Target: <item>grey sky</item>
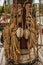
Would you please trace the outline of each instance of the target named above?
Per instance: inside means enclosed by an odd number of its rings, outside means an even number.
[[[3,6],[4,0],[0,0],[0,6]],[[39,3],[39,0],[34,0],[35,3]]]
[[[39,3],[39,0],[33,0],[34,3]]]
[[[3,6],[4,0],[0,0],[0,6]]]

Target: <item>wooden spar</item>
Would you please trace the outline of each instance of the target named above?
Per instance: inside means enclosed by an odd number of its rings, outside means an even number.
[[[13,5],[15,6],[16,12],[16,24],[18,28],[17,22],[18,24],[17,20],[18,22],[18,13],[17,15],[18,7],[17,0],[13,0]]]
[[[7,21],[7,16],[6,5],[6,0],[4,0],[4,8],[5,16],[4,14],[5,20],[6,23]]]
[[[16,30],[17,30],[16,20],[14,20],[15,19],[15,15],[17,19],[17,3],[16,2],[12,4],[13,6],[12,6],[12,12],[11,12],[11,21],[12,23],[10,24],[11,47],[10,47],[10,52],[12,52],[10,53],[11,54],[11,57],[14,60],[15,63],[17,63],[17,60],[18,60],[17,54],[19,52],[18,48],[17,48],[18,44],[17,43],[19,43],[16,36]],[[15,13],[14,13],[14,10],[15,10]],[[15,9],[16,8],[16,10]],[[15,14],[16,13],[16,14]]]

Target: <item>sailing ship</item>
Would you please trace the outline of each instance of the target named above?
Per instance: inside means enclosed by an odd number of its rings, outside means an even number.
[[[28,65],[26,64],[31,63],[35,62],[35,61],[38,57],[38,51],[37,53],[38,49],[38,35],[39,27],[36,21],[36,16],[35,9],[32,5],[32,1],[30,0],[26,1],[22,0],[25,2],[21,3],[18,3],[18,0],[13,0],[13,3],[11,7],[11,12],[10,21],[9,25],[6,26],[3,31],[3,37],[4,43],[3,41],[4,44],[5,56],[8,64],[6,65],[16,64],[14,65],[18,64],[16,65],[21,64],[23,64]],[[6,0],[5,0],[5,4],[6,4]]]

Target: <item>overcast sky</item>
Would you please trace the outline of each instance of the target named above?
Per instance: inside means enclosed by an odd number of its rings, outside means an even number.
[[[3,6],[4,0],[0,0],[0,6]],[[39,3],[39,1],[38,0],[34,0],[35,3]]]
[[[5,0],[0,0],[0,6],[2,6],[4,1]]]
[[[39,0],[33,0],[35,4],[36,3],[39,3]]]

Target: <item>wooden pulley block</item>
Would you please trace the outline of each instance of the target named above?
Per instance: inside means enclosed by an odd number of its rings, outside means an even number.
[[[18,20],[19,23],[22,22],[22,16],[20,16],[19,15]]]
[[[17,37],[20,39],[22,36],[23,38],[23,28],[19,27],[16,32]]]
[[[28,7],[28,11],[26,8],[26,14],[27,12],[30,13],[31,9],[30,11]]]
[[[32,4],[28,3],[27,2],[26,7],[30,8],[32,6],[30,5]]]
[[[29,36],[30,33],[28,29],[25,29],[24,32],[24,36],[26,40],[30,37]]]
[[[26,18],[26,23],[28,23],[32,20],[30,18]]]
[[[22,9],[21,4],[18,4],[18,13],[19,15],[22,14]]]
[[[21,8],[21,4],[18,4],[18,8],[20,9]]]
[[[13,11],[14,15],[15,17],[17,13],[17,9],[14,7]]]
[[[29,18],[31,18],[31,14],[30,13],[26,13],[26,17]]]
[[[27,25],[30,23],[28,19],[26,22]]]
[[[29,13],[31,11],[27,10],[26,9],[26,14],[28,12]]]
[[[30,11],[30,8],[28,7],[26,7],[26,11]],[[27,8],[28,8],[28,9],[27,10]]]
[[[18,9],[18,15],[21,15],[22,13],[22,8]]]

